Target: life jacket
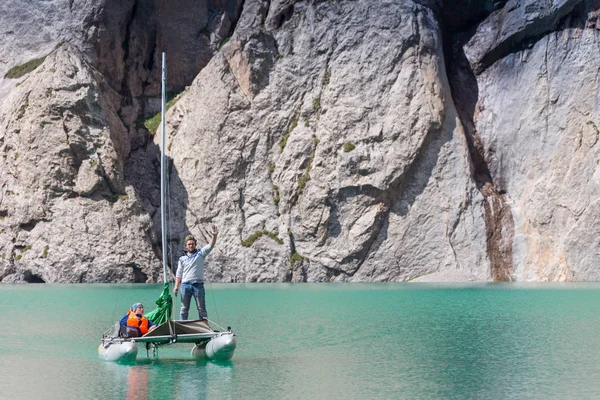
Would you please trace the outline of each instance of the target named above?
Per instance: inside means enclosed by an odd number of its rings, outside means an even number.
[[[143,317],[139,317],[133,311],[129,311],[128,314],[128,318],[126,324],[129,327],[134,327],[139,329],[142,335],[144,335],[148,332],[149,326],[149,321],[146,317],[142,316]]]

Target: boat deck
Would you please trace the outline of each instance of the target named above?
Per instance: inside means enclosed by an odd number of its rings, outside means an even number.
[[[195,343],[213,338],[220,334],[212,330],[205,319],[200,320],[184,321],[185,320],[175,321],[167,321],[145,335],[138,338],[133,338],[136,343],[156,343],[160,344],[175,343]]]

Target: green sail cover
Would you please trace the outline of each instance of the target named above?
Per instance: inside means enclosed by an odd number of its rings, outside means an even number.
[[[168,282],[164,284],[162,293],[156,301],[157,307],[152,311],[146,314],[145,313],[145,317],[152,321],[155,324],[159,325],[171,319],[172,313],[172,303],[173,305],[172,297],[170,293],[169,283]]]

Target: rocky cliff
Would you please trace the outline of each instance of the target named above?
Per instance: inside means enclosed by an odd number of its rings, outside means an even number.
[[[428,0],[344,1],[259,0],[181,1],[56,0],[36,3],[5,2],[0,7],[0,282],[140,282],[161,280],[159,165],[160,53],[167,52],[170,107],[167,113],[166,150],[169,160],[169,257],[172,265],[188,232],[208,241],[207,228],[213,223],[220,227],[219,243],[207,262],[207,279],[214,281],[428,281],[595,280],[600,278],[598,242],[600,237],[598,135],[599,116],[600,0],[515,1]]]

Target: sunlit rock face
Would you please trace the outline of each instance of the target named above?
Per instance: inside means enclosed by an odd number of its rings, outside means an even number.
[[[241,1],[214,2],[200,1],[180,2],[181,8],[174,9],[159,1],[142,2],[105,0],[75,1],[48,1],[40,2],[5,1],[0,4],[0,219],[0,282],[146,282],[161,279],[160,247],[150,213],[156,209],[151,200],[131,184],[136,181],[136,169],[123,169],[149,141],[150,136],[140,122],[159,108],[160,84],[160,48],[178,59],[170,69],[170,90],[181,91],[209,61],[232,27],[241,10]],[[157,176],[152,167],[140,179]],[[155,159],[143,152],[151,166],[155,166]]]
[[[519,45],[511,42],[514,51],[503,55],[477,75],[479,98],[475,111],[476,128],[483,142],[483,149],[496,187],[507,195],[513,211],[515,231],[513,244],[514,278],[518,280],[596,280],[600,278],[598,242],[600,223],[598,208],[600,197],[599,136],[600,116],[597,66],[600,62],[600,53],[598,49],[600,2],[562,1],[542,10],[515,9],[523,26],[518,34],[524,41]],[[503,38],[509,36],[492,19],[482,25],[466,47],[466,54],[477,53],[470,47],[482,41],[479,36]],[[510,18],[499,13],[494,19]],[[497,43],[497,47],[507,47],[502,43]]]
[[[165,148],[168,158],[168,258],[172,267],[189,232],[208,243],[211,223],[219,227],[217,246],[206,261],[208,281],[433,281],[598,280],[598,238],[598,86],[597,77],[600,0],[523,1],[419,0],[352,1],[242,0],[168,2],[107,0],[23,2],[8,0],[0,5],[0,282],[152,282],[162,280],[159,163],[160,130],[148,122],[160,110],[161,54],[167,52],[168,98],[173,105],[167,113]]]
[[[0,167],[2,228],[0,232],[1,276],[3,281],[86,282],[123,281],[152,281],[158,279],[160,268],[152,249],[158,244],[150,221],[132,187],[124,183],[122,167],[123,154],[127,152],[126,134],[115,108],[121,97],[107,85],[103,77],[84,60],[81,53],[71,45],[64,45],[50,54],[43,63],[4,100],[0,115],[0,141],[2,148]]]
[[[435,279],[486,280],[489,276],[482,197],[472,181],[465,136],[455,111],[445,72],[440,26],[433,9],[412,1],[369,2],[272,3],[257,1],[247,2],[233,37],[196,79],[187,93],[168,114],[168,146],[173,159],[172,200],[179,204],[177,220],[186,220],[185,229],[196,230],[210,222],[218,223],[222,231],[218,250],[212,254],[211,275],[216,279],[239,281],[394,281],[426,277]],[[263,231],[274,232],[282,243],[265,234],[247,248],[240,243]]]

